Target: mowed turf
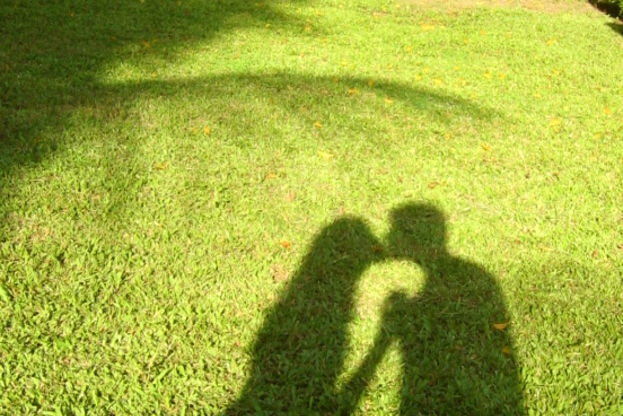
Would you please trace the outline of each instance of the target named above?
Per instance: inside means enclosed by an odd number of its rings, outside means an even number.
[[[620,24],[579,2],[498,2],[494,4],[462,2],[308,1],[62,1],[6,1],[0,13],[0,414],[278,414],[623,414],[623,143],[623,38]]]

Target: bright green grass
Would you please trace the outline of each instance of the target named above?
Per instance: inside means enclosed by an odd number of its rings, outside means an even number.
[[[294,413],[329,413],[343,406],[359,414],[383,414],[402,413],[622,414],[623,410],[623,143],[623,39],[598,12],[541,13],[517,8],[444,10],[384,1],[252,2],[236,1],[122,2],[16,1],[0,5],[0,412],[10,414],[162,414],[234,412],[241,396],[271,391],[262,407],[290,407]],[[408,243],[390,226],[390,212],[403,205],[433,207],[445,216],[448,252],[464,260],[441,261],[432,276],[461,276],[472,272],[490,283],[439,288],[424,273],[438,257],[409,248],[401,261],[389,261],[397,246]],[[409,340],[419,356],[401,365],[400,348],[394,343],[384,352],[373,343],[382,325],[386,334]],[[332,282],[324,293],[305,292],[316,275],[345,276],[358,271],[351,287]],[[281,384],[271,390],[261,382],[261,369],[283,353]],[[351,378],[376,351],[380,357],[362,386]],[[337,397],[304,396],[306,376],[312,388],[323,386]],[[470,301],[496,298],[502,310],[475,309]],[[291,326],[306,329],[281,344],[272,339]],[[488,391],[472,377],[484,368],[483,383],[500,377],[500,384]],[[412,305],[394,293],[400,289],[423,295]],[[309,357],[292,359],[293,349],[311,341]],[[490,327],[498,319],[511,322],[502,333]],[[347,394],[349,384],[362,390],[357,402]],[[331,363],[337,363],[331,378],[321,376]],[[401,393],[401,378],[413,390]],[[471,373],[470,360],[480,362]]]

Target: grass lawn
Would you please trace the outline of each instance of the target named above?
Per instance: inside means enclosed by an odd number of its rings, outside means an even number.
[[[574,414],[623,415],[623,39],[621,25],[581,1],[499,0],[494,2],[349,0],[288,1],[198,0],[159,1],[13,0],[0,4],[0,414]]]

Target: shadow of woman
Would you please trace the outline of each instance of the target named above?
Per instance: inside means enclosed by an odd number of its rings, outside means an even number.
[[[342,403],[347,403],[341,413],[350,414],[362,396],[384,354],[393,342],[397,342],[402,358],[402,387],[400,393],[400,414],[454,414],[499,415],[524,414],[521,386],[511,340],[504,327],[509,322],[504,300],[493,276],[478,265],[451,255],[445,250],[446,231],[444,214],[433,206],[421,204],[407,204],[394,209],[391,214],[391,228],[387,238],[388,254],[391,258],[412,260],[422,267],[427,279],[423,289],[412,296],[401,292],[394,292],[385,302],[380,328],[372,348],[358,369],[345,385],[342,394]]]
[[[321,231],[284,294],[268,314],[253,346],[251,375],[237,401],[226,410],[224,414],[332,414],[337,409],[334,386],[337,377],[342,369],[345,354],[348,349],[347,327],[354,314],[353,296],[359,278],[372,263],[381,260],[380,244],[362,220],[344,216]]]

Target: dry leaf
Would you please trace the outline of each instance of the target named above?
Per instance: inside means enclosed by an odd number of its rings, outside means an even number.
[[[435,181],[428,183],[428,187],[429,189],[433,189],[437,187],[440,183]]]
[[[169,164],[169,162],[165,162],[163,163],[154,163],[153,165],[153,169],[158,170],[164,170],[168,168]]]
[[[209,135],[210,135],[211,131],[210,127],[206,126],[203,130],[204,134]]]
[[[507,346],[502,348],[502,353],[506,355],[511,355],[511,351],[509,347],[508,348]]]
[[[317,121],[314,123],[314,127],[318,128],[319,130],[322,126],[322,124],[318,121]]]
[[[331,153],[326,152],[319,150],[318,153],[320,156],[326,159],[330,159],[334,157],[335,156]]]
[[[493,326],[496,329],[501,331],[505,329],[508,325],[508,323],[494,323]]]
[[[285,266],[281,264],[272,264],[270,268],[271,274],[275,283],[279,283],[284,282],[288,280],[288,274],[287,270]]]
[[[278,177],[277,173],[273,172],[269,172],[266,176],[265,179],[274,179],[278,178]]]
[[[289,249],[291,248],[291,244],[290,242],[286,240],[281,240],[283,241],[280,241],[281,246],[284,248]]]

